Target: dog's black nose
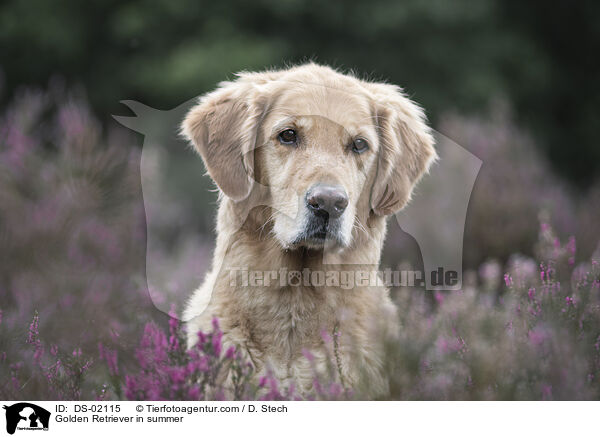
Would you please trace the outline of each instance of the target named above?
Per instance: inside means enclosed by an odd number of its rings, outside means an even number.
[[[312,211],[315,215],[325,218],[330,218],[332,219],[339,218],[345,210],[348,204],[348,197],[345,191],[342,187],[322,184],[318,184],[309,189],[306,196],[306,202],[308,209]]]

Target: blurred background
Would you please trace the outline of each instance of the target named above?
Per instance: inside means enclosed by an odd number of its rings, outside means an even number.
[[[86,386],[38,380],[21,341],[28,336],[28,322],[37,310],[48,343],[44,356],[49,357],[53,343],[75,360],[77,348],[93,356],[100,342],[120,351],[124,365],[133,360],[130,351],[146,321],[165,317],[153,307],[145,280],[145,222],[139,168],[143,137],[116,123],[111,114],[132,115],[119,101],[129,98],[166,111],[209,90],[238,71],[274,68],[311,60],[356,73],[362,77],[396,83],[425,108],[433,127],[484,161],[470,203],[465,232],[464,265],[477,281],[492,277],[487,289],[500,297],[504,286],[500,273],[514,267],[516,259],[538,263],[540,227],[551,225],[557,239],[577,241],[577,260],[588,260],[597,248],[600,234],[600,149],[595,130],[600,121],[600,2],[499,1],[335,0],[326,2],[291,0],[220,1],[114,0],[4,0],[0,5],[0,346],[3,377],[0,393],[13,398],[93,397],[102,385],[101,369]],[[191,290],[208,267],[214,238],[215,197],[208,179],[192,184],[183,171],[164,200],[165,245],[156,256],[163,256],[165,274],[194,271],[191,282],[172,287]],[[421,263],[416,242],[393,222],[382,262],[389,267]],[[189,166],[191,153],[181,144],[173,169]],[[170,235],[173,224],[194,230],[193,235]],[[177,197],[185,188],[188,204]]]
[[[68,84],[83,86],[95,114],[105,123],[109,114],[119,112],[118,100],[130,98],[165,110],[210,89],[234,72],[282,66],[311,59],[338,67],[355,70],[362,75],[399,84],[424,106],[435,125],[447,110],[468,114],[485,114],[494,102],[505,101],[518,125],[532,134],[557,171],[583,190],[593,182],[600,166],[600,148],[595,137],[600,99],[600,65],[597,54],[600,50],[599,7],[596,1],[559,2],[550,7],[542,1],[519,2],[494,0],[443,2],[373,0],[368,3],[356,0],[326,2],[290,0],[225,1],[159,0],[92,1],[60,0],[50,3],[40,0],[6,0],[0,8],[0,63],[3,72],[2,103],[6,103],[21,86],[47,86],[50,77],[62,77]]]

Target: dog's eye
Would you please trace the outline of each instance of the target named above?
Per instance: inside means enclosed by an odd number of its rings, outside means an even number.
[[[287,145],[293,145],[297,143],[297,136],[296,132],[292,129],[287,129],[283,131],[278,135],[278,136],[280,143]]]
[[[360,154],[368,150],[369,146],[368,142],[364,139],[360,138],[356,138],[358,139],[355,139],[352,145],[352,151],[355,153]]]

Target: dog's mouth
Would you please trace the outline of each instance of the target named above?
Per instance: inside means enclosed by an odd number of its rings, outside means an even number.
[[[291,244],[296,247],[321,248],[328,246],[345,246],[341,233],[340,225],[338,220],[328,221],[330,220],[311,220],[304,229]]]

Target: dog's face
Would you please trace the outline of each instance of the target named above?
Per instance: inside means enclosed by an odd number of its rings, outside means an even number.
[[[327,245],[345,247],[351,243],[353,226],[358,225],[357,207],[370,173],[375,169],[378,144],[376,130],[372,122],[369,104],[363,96],[336,89],[327,88],[317,84],[308,84],[300,89],[289,89],[284,91],[264,120],[262,127],[263,147],[257,150],[255,165],[257,180],[270,188],[272,203],[275,207],[273,222],[273,234],[283,247],[292,248],[299,246],[318,248]]]
[[[238,202],[248,198],[256,182],[268,187],[268,204],[272,206],[271,233],[282,247],[287,249],[335,247],[342,248],[352,245],[354,231],[366,230],[368,215],[388,215],[402,208],[409,198],[414,185],[435,157],[432,141],[421,110],[401,93],[399,89],[390,85],[368,83],[313,64],[277,72],[248,74],[233,82],[223,84],[219,90],[202,98],[199,105],[191,110],[183,124],[183,132],[194,144],[202,155],[209,173],[225,195]]]

